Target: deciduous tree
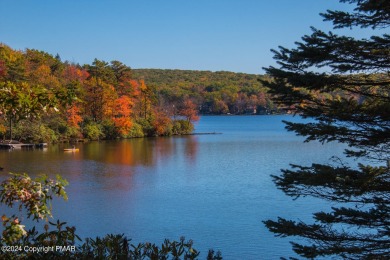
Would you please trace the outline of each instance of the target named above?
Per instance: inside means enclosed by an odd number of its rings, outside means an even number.
[[[57,107],[61,102],[59,99],[57,93],[51,92],[44,88],[37,86],[30,86],[27,82],[17,83],[8,82],[0,82],[0,112],[4,119],[8,121],[10,128],[10,139],[12,139],[12,123],[17,122],[23,119],[32,118],[39,118],[42,114],[48,112],[50,108],[58,111]]]
[[[6,80],[14,82],[19,82],[25,80],[26,78],[25,57],[24,57],[22,52],[20,51],[15,51],[11,49],[11,48],[1,43],[0,44],[0,58],[4,63],[6,67],[5,72],[6,70],[5,76],[4,74],[5,79],[3,80]]]
[[[181,109],[179,111],[179,115],[185,117],[187,121],[191,122],[199,120],[198,111],[196,104],[194,104],[191,100],[187,99],[183,102]]]
[[[131,110],[133,103],[129,96],[122,96],[115,100],[115,106],[114,110],[113,119],[112,119],[115,125],[118,129],[118,132],[124,136],[128,134],[131,129],[132,125],[132,120],[131,116],[132,110]]]
[[[81,111],[80,107],[76,104],[74,102],[67,110],[67,121],[70,126],[78,129],[80,128],[79,124],[82,122]]]

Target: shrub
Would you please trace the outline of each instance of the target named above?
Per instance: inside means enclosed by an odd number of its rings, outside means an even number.
[[[120,133],[119,133],[117,128],[113,122],[109,120],[104,120],[102,123],[102,131],[105,139],[114,139],[119,138],[121,137]]]
[[[79,129],[79,128],[72,126],[66,126],[65,132],[62,136],[62,137],[67,139],[70,138],[82,138],[83,136]]]
[[[105,137],[103,132],[102,129],[101,125],[98,124],[93,122],[88,122],[83,128],[83,136],[91,140],[98,140]]]
[[[133,125],[130,131],[126,137],[131,138],[142,137],[146,136],[144,134],[144,132],[142,127],[143,126],[137,123],[133,123]]]
[[[173,122],[173,126],[172,130],[173,134],[177,135],[188,134],[192,133],[193,129],[194,131],[194,128],[193,124],[189,121],[185,120],[176,120]]]
[[[31,142],[36,143],[47,142],[51,143],[53,142],[57,142],[58,138],[58,135],[51,129],[44,124],[41,124],[35,121],[25,120],[21,120],[13,129],[13,138],[17,140],[19,140],[23,142]]]
[[[142,127],[142,131],[144,136],[157,136],[156,130],[153,125],[151,121],[151,119],[145,119],[141,118],[143,119],[138,119],[136,123],[137,123]]]

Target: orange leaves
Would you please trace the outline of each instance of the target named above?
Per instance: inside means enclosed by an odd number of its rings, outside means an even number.
[[[122,96],[115,100],[115,103],[113,115],[113,121],[118,130],[122,135],[126,135],[131,129],[132,125],[131,115],[133,103],[130,97],[126,96]]]
[[[51,71],[49,66],[45,65],[41,65],[34,70],[30,72],[32,77],[33,77],[35,81],[41,84],[45,84],[47,82],[51,75]]]
[[[165,112],[160,109],[155,109],[154,112],[154,117],[153,126],[155,129],[157,135],[166,135],[168,131],[168,129],[167,129],[171,124],[171,119]]]
[[[134,80],[130,80],[130,82],[131,86],[135,89],[138,89],[139,88],[139,84],[138,81]]]
[[[145,92],[147,89],[147,87],[143,79],[142,80],[141,78],[139,87],[140,91]]]
[[[130,117],[122,117],[118,118],[115,118],[113,119],[114,125],[118,128],[118,132],[122,135],[127,135],[131,129],[132,125],[132,121]]]
[[[67,109],[67,121],[69,125],[78,128],[80,128],[79,123],[83,120],[81,116],[80,115],[80,108],[75,104],[72,105],[72,106]]]
[[[40,65],[34,72],[37,77],[40,78],[46,77],[50,76],[51,72],[51,70],[49,66],[45,65]]]
[[[132,96],[134,97],[138,97],[140,94],[140,90],[138,81],[134,80],[130,80],[130,84],[132,89],[131,93],[132,91]]]
[[[53,74],[51,69],[48,65],[44,64],[37,66],[31,66],[30,64],[28,73],[30,74],[30,78],[35,82],[48,88],[56,88],[60,87],[60,85],[59,78],[54,75]]]
[[[116,87],[116,90],[120,96],[125,95],[126,95],[130,96],[134,98],[140,95],[139,85],[138,81],[125,78],[125,79],[119,81]]]
[[[119,113],[124,116],[130,116],[131,112],[131,108],[133,104],[133,103],[130,97],[126,96],[122,96],[116,100],[116,110],[121,112],[119,112]]]

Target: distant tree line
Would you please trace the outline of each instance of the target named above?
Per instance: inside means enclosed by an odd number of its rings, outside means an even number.
[[[198,107],[201,114],[263,114],[278,113],[279,111],[272,101],[267,89],[259,80],[269,80],[268,76],[222,71],[215,72],[207,71],[177,70],[147,69],[133,69],[133,77],[139,80],[144,79],[147,84],[155,89],[160,102],[172,105],[183,100],[190,98]]]

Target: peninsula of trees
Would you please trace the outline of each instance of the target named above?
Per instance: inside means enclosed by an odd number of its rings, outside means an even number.
[[[15,50],[4,44],[0,44],[0,138],[34,142],[56,142],[87,138],[91,140],[188,134],[193,131],[193,121],[198,120],[198,114],[261,114],[273,112],[275,108],[259,78],[265,78],[258,75],[228,72],[193,71],[175,70],[141,69],[133,70],[128,66],[119,61],[106,62],[96,59],[90,64],[80,65],[61,60],[60,56],[33,49]]]

